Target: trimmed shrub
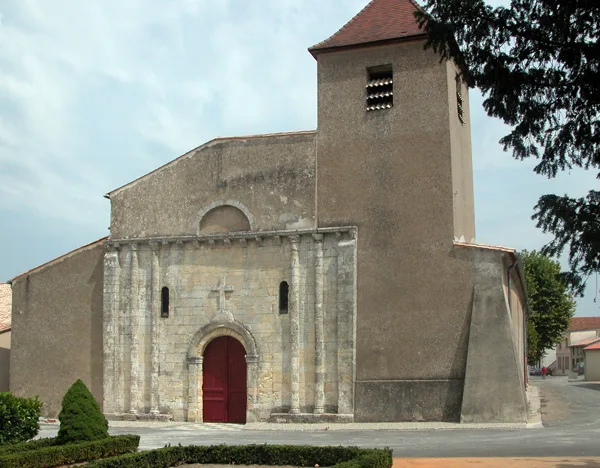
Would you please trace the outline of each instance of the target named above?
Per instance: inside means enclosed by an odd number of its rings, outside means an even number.
[[[218,464],[257,465],[287,465],[313,467],[317,464],[321,466],[339,466],[345,468],[390,468],[392,464],[392,451],[388,449],[362,449],[355,447],[327,447],[260,445],[236,446],[218,445],[220,446],[204,446],[170,447],[100,460],[87,465],[88,468],[165,468],[180,465],[184,463]]]
[[[60,427],[57,439],[59,444],[63,444],[104,439],[108,437],[108,423],[102,412],[98,403],[82,381],[79,378],[69,389],[63,398],[61,411],[59,415]]]
[[[139,445],[139,435],[123,435],[100,440],[83,442],[74,444],[45,446],[36,450],[27,450],[9,454],[0,455],[0,467],[5,468],[47,468],[77,463],[125,454],[136,451]]]
[[[20,452],[32,450],[38,450],[38,449],[50,446],[57,445],[56,438],[43,438],[15,444],[0,446],[0,456]]]
[[[39,417],[42,404],[37,397],[33,398],[26,398],[16,397],[9,392],[0,393],[0,445],[7,444],[13,444],[25,441],[33,438],[39,432]]]

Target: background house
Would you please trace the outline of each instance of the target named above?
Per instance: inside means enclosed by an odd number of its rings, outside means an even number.
[[[600,381],[600,340],[596,340],[593,344],[587,346],[583,349],[585,356],[585,380],[590,381]]]
[[[594,344],[600,341],[600,337],[594,337],[575,343],[570,346],[571,350],[571,369],[573,372],[581,374],[582,367],[584,366],[586,356],[583,349]]]
[[[0,392],[9,391],[9,370],[11,335],[11,314],[12,294],[10,285],[4,283],[0,283]]]
[[[558,345],[556,349],[556,364],[555,375],[567,375],[575,366],[579,362],[583,362],[584,358],[583,351],[583,347],[573,345],[584,343],[589,346],[591,340],[600,336],[600,317],[575,317],[571,319],[571,323],[564,339]]]

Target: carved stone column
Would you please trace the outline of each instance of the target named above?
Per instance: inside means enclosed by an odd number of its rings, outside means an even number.
[[[151,368],[150,397],[151,402],[150,409],[151,414],[159,414],[159,368],[160,364],[159,359],[159,321],[161,301],[160,274],[159,251],[159,247],[157,243],[153,242],[150,244],[152,251],[151,309]]]
[[[291,293],[289,299],[290,332],[291,336],[291,344],[290,348],[291,362],[290,370],[291,394],[291,403],[290,414],[300,414],[300,397],[299,393],[300,387],[300,370],[299,361],[300,339],[299,326],[300,304],[300,275],[299,246],[300,236],[291,236],[290,239],[292,251],[291,266]]]
[[[259,420],[258,395],[259,364],[259,359],[257,355],[246,355],[247,373],[247,386],[248,390],[247,401],[247,422],[255,422]]]
[[[119,284],[120,274],[119,253],[118,248],[112,245],[107,245],[107,250],[104,257],[104,278],[103,301],[103,348],[104,352],[103,367],[104,396],[103,409],[104,413],[115,413],[124,410],[120,405],[121,401],[118,397],[119,391],[119,375],[117,365],[118,360],[117,356],[119,345],[118,313],[119,307],[120,289]]]
[[[188,363],[188,422],[202,422],[203,417],[202,412],[202,407],[200,402],[202,397],[201,392],[200,378],[203,364],[203,356],[198,357],[189,357],[187,361]]]
[[[351,231],[349,239],[339,238],[338,243],[337,269],[338,313],[337,322],[338,356],[337,378],[338,382],[338,414],[354,414],[354,386],[356,319],[356,270],[357,266],[356,249],[356,231]]]
[[[324,292],[323,263],[323,234],[314,234],[315,272],[315,399],[314,414],[323,414],[325,401],[325,353],[324,330],[324,304],[323,306]]]
[[[130,317],[131,339],[130,362],[130,407],[129,412],[133,414],[137,413],[141,405],[139,403],[140,398],[139,365],[139,315],[140,311],[139,292],[139,280],[138,245],[134,243],[130,246],[130,303]]]

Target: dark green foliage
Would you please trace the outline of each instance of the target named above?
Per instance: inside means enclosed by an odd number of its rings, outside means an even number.
[[[21,452],[40,449],[46,447],[57,445],[56,438],[44,438],[42,439],[30,440],[30,441],[9,445],[0,446],[0,456]]]
[[[538,365],[543,357],[544,353],[540,348],[539,340],[539,336],[535,327],[535,325],[532,321],[528,319],[527,322],[527,358],[528,364],[534,366]]]
[[[220,445],[218,446],[203,446],[171,447],[101,460],[88,464],[88,468],[165,468],[180,465],[184,463],[254,465],[287,465],[313,467],[317,464],[321,466],[342,466],[346,468],[390,468],[392,464],[392,451],[388,449],[383,450],[375,449],[360,449],[356,447],[324,447],[261,445],[234,446]]]
[[[569,250],[569,262],[573,270],[564,276],[564,280],[576,294],[582,294],[585,286],[584,279],[593,273],[600,271],[600,191],[592,191],[585,197],[576,199],[567,196],[545,195],[540,198],[536,207],[536,213],[533,217],[537,222],[537,227],[542,228],[544,232],[550,232],[554,234],[554,239],[544,247],[543,252],[553,256],[559,256],[567,246]]]
[[[452,58],[460,65],[468,82],[481,90],[485,97],[484,107],[489,116],[498,117],[513,129],[501,141],[505,150],[511,150],[516,159],[534,158],[539,161],[534,172],[553,178],[561,171],[577,168],[596,170],[600,167],[600,2],[596,0],[511,0],[510,6],[493,8],[483,0],[426,0],[425,5],[426,13],[421,12],[416,15],[428,34],[427,47],[432,47],[445,58]],[[590,274],[600,271],[600,192],[596,188],[581,198],[551,195],[542,196],[535,208],[534,218],[538,227],[554,236],[554,240],[544,248],[542,252],[555,256],[568,247],[571,273],[567,279],[575,292],[581,295],[585,281]]]
[[[546,256],[535,251],[522,251],[521,256],[527,285],[529,314],[528,322],[535,329],[533,334],[528,326],[530,333],[528,339],[528,362],[533,365],[539,362],[543,356],[545,350],[550,349],[561,340],[568,328],[575,309],[575,304],[561,273],[559,264]]]
[[[108,437],[108,423],[95,399],[81,380],[77,380],[69,389],[63,398],[61,411],[59,415],[60,427],[57,438],[59,443],[62,444],[103,439]]]
[[[100,440],[83,442],[76,444],[58,445],[48,446],[34,450],[27,450],[0,456],[0,468],[47,468],[76,463],[124,454],[136,451],[139,444],[139,435],[123,435]]]
[[[0,445],[7,444],[13,444],[25,441],[34,437],[39,431],[39,422],[40,411],[42,404],[37,398],[24,398],[16,397],[8,392],[0,393]]]

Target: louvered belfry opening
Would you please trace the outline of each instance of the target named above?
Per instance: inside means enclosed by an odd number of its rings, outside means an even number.
[[[393,73],[391,65],[382,65],[384,66],[373,67],[368,69],[368,80],[366,88],[367,94],[367,111],[373,111],[393,108]]]
[[[461,91],[462,83],[459,77],[457,77],[456,82],[456,89],[457,107],[457,111],[459,120],[463,125],[465,122],[464,111],[462,94]]]

